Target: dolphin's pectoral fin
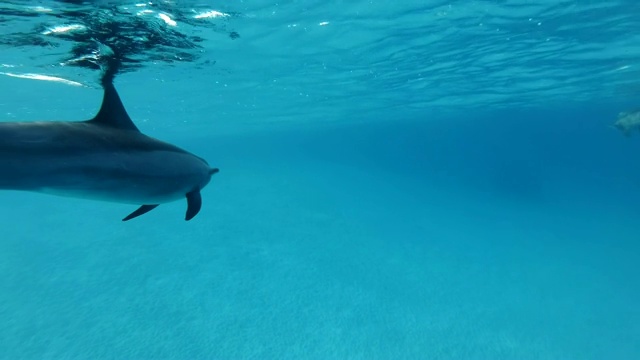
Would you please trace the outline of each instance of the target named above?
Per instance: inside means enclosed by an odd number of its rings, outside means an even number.
[[[122,221],[127,221],[137,217],[146,213],[152,210],[158,206],[159,206],[159,204],[156,204],[152,205],[143,205],[133,212],[124,218]]]
[[[201,194],[199,190],[195,190],[186,194],[187,202],[188,207],[186,213],[185,220],[188,221],[197,215],[201,208],[202,202]]]

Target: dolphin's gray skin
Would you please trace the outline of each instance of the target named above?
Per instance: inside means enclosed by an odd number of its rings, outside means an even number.
[[[633,129],[640,129],[640,111],[633,111],[631,112],[622,112],[618,114],[618,118],[616,122],[615,122],[613,126],[623,132],[624,136],[630,136]]]
[[[149,212],[160,204],[177,200],[186,197],[188,205],[185,219],[190,221],[201,209],[200,190],[208,184],[212,175],[218,172],[218,168],[211,168],[206,161],[180,148],[144,135],[137,128],[128,115],[113,84],[114,74],[106,72],[102,80],[104,91],[103,101],[99,113],[91,120],[75,122],[0,122],[0,189],[30,191],[74,197],[143,205],[122,220],[126,221]]]

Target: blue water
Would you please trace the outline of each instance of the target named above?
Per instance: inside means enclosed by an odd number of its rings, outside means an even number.
[[[192,222],[183,221],[185,202],[164,205],[132,222],[122,223],[119,219],[134,210],[131,206],[16,192],[0,192],[0,359],[640,359],[640,237],[637,226],[640,215],[640,132],[628,138],[610,126],[619,112],[636,108],[640,99],[640,36],[640,4],[631,0],[589,4],[579,1],[431,1],[415,4],[360,1],[269,2],[252,0],[213,9],[244,14],[229,21],[242,37],[207,44],[206,56],[217,61],[213,67],[156,65],[120,76],[115,83],[132,117],[143,132],[191,150],[222,170],[203,191],[203,210]],[[52,49],[0,51],[1,73],[37,73],[68,78],[88,88],[0,75],[2,120],[83,120],[97,111],[101,97],[95,74],[74,69],[43,67]]]

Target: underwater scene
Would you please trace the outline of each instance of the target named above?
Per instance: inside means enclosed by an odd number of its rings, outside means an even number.
[[[273,1],[269,0],[213,1],[4,0],[0,10],[0,360],[57,359],[319,359],[640,360],[640,20],[640,3],[635,0],[588,1],[572,0]]]

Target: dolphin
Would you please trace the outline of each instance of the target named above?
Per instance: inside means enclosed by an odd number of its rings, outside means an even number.
[[[171,144],[150,137],[140,132],[129,116],[113,84],[115,72],[107,69],[102,76],[103,98],[100,109],[94,118],[84,121],[9,122],[0,122],[0,189],[37,192],[63,196],[141,205],[122,220],[127,221],[149,212],[161,204],[187,198],[186,221],[190,220],[197,215],[202,206],[201,191],[219,169],[210,167],[205,160]]]
[[[625,136],[631,136],[632,130],[636,129],[640,129],[640,111],[623,112],[619,112],[617,120],[613,125],[613,127],[618,129],[618,130],[622,131]]]

